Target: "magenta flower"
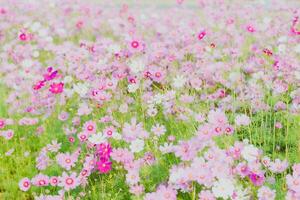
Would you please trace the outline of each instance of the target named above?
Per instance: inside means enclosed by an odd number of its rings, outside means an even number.
[[[38,90],[42,88],[44,85],[45,87],[45,82],[43,79],[42,81],[38,81],[33,87],[34,90]]]
[[[111,152],[112,152],[112,148],[111,148],[110,144],[106,144],[102,143],[98,145],[97,146],[96,155],[100,157],[104,157],[108,158],[109,157]]]
[[[198,39],[201,40],[206,36],[206,31],[201,31],[198,35]]]
[[[251,173],[248,175],[251,181],[255,186],[259,186],[264,185],[262,184],[266,181],[265,180],[264,174],[260,173],[261,174],[256,173],[258,174],[254,173]]]
[[[43,75],[44,79],[44,81],[48,81],[52,80],[57,76],[58,72],[56,69],[54,72],[52,67],[48,67],[50,68],[47,68],[47,73]]]
[[[54,94],[58,94],[63,92],[64,83],[60,82],[61,83],[52,83],[50,86],[49,91]]]
[[[97,170],[99,170],[100,173],[109,173],[107,172],[111,171],[112,167],[112,162],[110,162],[107,158],[103,157],[101,157],[99,161],[96,162]]]
[[[5,126],[5,119],[0,119],[0,129],[3,129]]]

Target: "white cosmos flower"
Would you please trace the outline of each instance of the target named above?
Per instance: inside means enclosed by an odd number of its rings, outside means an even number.
[[[282,44],[278,45],[278,51],[282,53],[284,53],[286,50],[286,45],[285,44]]]
[[[30,28],[33,32],[37,32],[41,27],[41,23],[39,22],[35,22],[31,24],[33,25],[30,26]]]
[[[120,134],[116,132],[111,136],[115,139],[118,140],[120,140],[122,138],[121,134]]]
[[[240,114],[236,116],[235,119],[235,124],[238,126],[248,126],[251,122],[250,118],[246,115],[244,114]]]
[[[64,92],[68,98],[72,97],[72,96],[74,93],[74,91],[70,89],[66,88],[65,87]]]
[[[21,64],[24,68],[29,68],[33,66],[33,61],[30,59],[24,59]]]
[[[153,98],[153,100],[155,103],[156,104],[161,104],[164,97],[162,94],[156,94]]]
[[[234,190],[234,186],[232,181],[228,179],[219,179],[218,181],[214,182],[212,189],[212,191],[215,196],[215,197],[220,198],[226,199],[230,198],[233,194]]]
[[[174,147],[172,144],[168,143],[165,143],[161,146],[159,146],[159,150],[164,154],[169,153],[173,151]]]
[[[88,141],[92,143],[93,144],[98,144],[105,143],[106,141],[106,136],[100,132],[99,133],[91,135],[88,139]]]
[[[295,52],[300,54],[300,44],[299,44],[295,46],[294,49]]]
[[[257,160],[260,154],[259,149],[252,145],[248,145],[244,147],[241,153],[242,157],[249,162],[253,162]]]
[[[85,97],[88,91],[88,87],[89,88],[87,84],[82,83],[78,83],[73,86],[73,90],[81,96],[79,97]]]
[[[137,84],[129,84],[128,87],[128,92],[133,93],[139,88],[139,85]]]
[[[144,148],[144,141],[140,139],[135,139],[137,140],[132,141],[130,145],[130,150],[133,152],[139,152],[143,150]]]
[[[121,47],[120,46],[116,44],[113,44],[109,46],[108,49],[109,52],[114,54],[115,53],[119,52],[121,49]]]
[[[138,73],[144,70],[145,64],[144,60],[140,58],[137,59],[134,60],[133,59],[129,65],[130,68],[133,73]]]
[[[91,107],[90,109],[89,106],[85,103],[81,103],[79,106],[78,112],[77,113],[79,116],[86,115],[90,114],[92,111]]]
[[[244,189],[240,186],[238,186],[235,191],[236,199],[241,200],[249,200],[251,199],[250,192],[247,188],[245,189]]]
[[[185,85],[186,81],[186,78],[185,77],[181,75],[177,75],[173,80],[173,87],[177,88],[181,88]]]
[[[72,82],[73,78],[70,76],[65,76],[64,81],[62,82],[67,83],[68,83]]]

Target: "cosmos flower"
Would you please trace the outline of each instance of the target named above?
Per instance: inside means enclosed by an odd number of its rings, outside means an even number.
[[[61,82],[59,83],[52,83],[50,86],[49,91],[54,94],[58,94],[63,92],[64,85],[65,84]]]
[[[19,181],[19,186],[20,190],[24,191],[28,191],[30,189],[31,183],[30,179],[27,178],[23,178],[23,179]]]
[[[220,179],[213,184],[212,191],[215,197],[220,198],[226,199],[231,197],[232,196],[234,192],[234,188],[235,188],[231,180],[227,179]]]
[[[72,189],[74,189],[80,184],[77,176],[75,172],[71,173],[70,175],[65,172],[64,171],[60,177],[59,176],[59,181],[58,186],[65,188],[63,189],[67,191],[68,191]]]

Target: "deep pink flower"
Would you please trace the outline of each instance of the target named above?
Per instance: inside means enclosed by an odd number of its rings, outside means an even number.
[[[248,32],[252,33],[256,31],[255,30],[253,26],[249,25],[246,27],[246,28]]]
[[[104,157],[109,158],[111,151],[112,153],[112,149],[110,145],[111,144],[106,144],[102,143],[96,146],[97,149],[96,150],[96,155],[100,157]]]
[[[28,39],[28,35],[27,37],[26,33],[20,33],[19,35],[19,39],[22,41],[26,41]]]
[[[34,90],[38,90],[42,88],[44,85],[45,87],[45,82],[43,79],[42,81],[38,81],[33,87]]]
[[[5,119],[0,119],[0,129],[3,129],[4,128],[6,123],[5,124]]]
[[[63,92],[64,83],[60,82],[61,83],[52,83],[50,86],[49,91],[54,94],[58,94]]]
[[[100,159],[100,160],[96,162],[97,170],[99,170],[100,173],[108,173],[112,168],[112,162],[110,162],[107,158],[103,157],[101,158]]]
[[[262,184],[266,181],[265,180],[264,174],[260,173],[261,174],[256,173],[258,174],[254,173],[250,173],[249,176],[249,177],[251,181],[255,186],[259,186],[264,185]]]
[[[206,36],[206,31],[201,31],[198,35],[198,39],[201,40]]]
[[[43,75],[44,79],[44,81],[48,81],[52,80],[57,76],[58,72],[56,69],[54,72],[52,67],[48,67],[47,69],[47,73]]]

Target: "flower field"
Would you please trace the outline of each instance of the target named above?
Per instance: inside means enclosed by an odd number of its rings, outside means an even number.
[[[53,0],[0,0],[0,200],[82,200],[228,200],[300,200],[300,0],[167,0],[163,1]]]

